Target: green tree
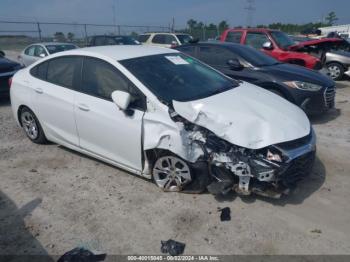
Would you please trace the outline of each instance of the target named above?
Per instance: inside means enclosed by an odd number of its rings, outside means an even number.
[[[230,27],[229,26],[229,25],[226,20],[221,21],[218,25],[219,31],[222,32]]]
[[[187,24],[191,32],[197,25],[197,21],[193,19],[191,19],[187,21]]]
[[[59,42],[63,42],[66,41],[66,38],[63,32],[56,32],[54,35],[54,40]]]
[[[73,40],[75,35],[73,34],[75,33],[69,32],[67,35],[67,40],[68,38],[69,42],[72,42]]]
[[[327,15],[325,19],[328,25],[334,25],[335,22],[339,20],[336,15],[334,11],[331,12]]]

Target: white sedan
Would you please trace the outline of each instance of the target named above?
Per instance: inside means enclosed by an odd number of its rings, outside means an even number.
[[[106,46],[73,50],[60,53],[47,57],[20,71],[13,77],[11,89],[11,101],[14,117],[32,142],[43,144],[48,140],[104,161],[144,177],[154,180],[157,185],[165,191],[186,191],[199,192],[207,189],[214,194],[221,194],[233,189],[238,193],[246,195],[252,193],[277,197],[286,192],[310,172],[315,156],[315,137],[307,117],[301,109],[272,93],[248,83],[233,80],[202,63],[175,50],[157,47],[135,46]]]
[[[24,49],[18,57],[19,62],[24,66],[28,66],[33,63],[51,54],[74,49],[79,48],[75,45],[70,43],[48,42],[45,42],[47,43],[38,43],[30,45]]]

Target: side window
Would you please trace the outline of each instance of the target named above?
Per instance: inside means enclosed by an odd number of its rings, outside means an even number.
[[[38,57],[42,54],[46,55],[45,56],[47,55],[45,49],[41,46],[37,45],[35,48],[34,56]]]
[[[46,80],[47,75],[47,71],[49,62],[44,62],[36,66],[30,70],[31,75],[42,80]]]
[[[230,59],[238,58],[234,53],[229,50],[225,48],[214,47],[206,46],[201,46],[200,49],[199,55],[199,59],[206,63],[210,65],[217,66],[227,66],[227,61]]]
[[[99,59],[94,58],[86,57],[83,62],[82,81],[82,91],[87,94],[102,98],[104,99],[111,100],[111,93],[117,90],[125,91],[131,94],[133,99],[131,102],[130,106],[136,109],[145,109],[145,104],[146,100],[143,94],[129,81],[121,74],[115,67],[108,63]]]
[[[191,56],[195,57],[195,47],[193,46],[181,46],[177,48],[175,48],[179,51],[187,54]]]
[[[97,46],[101,46],[105,45],[105,37],[96,37],[95,40],[95,45]]]
[[[176,42],[177,44],[177,42],[176,38],[172,35],[165,35],[165,44],[173,44],[171,43]]]
[[[138,41],[142,43],[148,42],[147,41],[150,37],[150,35],[145,34],[143,35],[139,35],[137,38]]]
[[[25,54],[30,56],[34,56],[36,47],[35,45],[33,46],[28,47],[25,51]]]
[[[152,40],[153,43],[161,44],[165,44],[166,42],[165,43],[166,39],[165,41],[165,35],[159,34],[158,34],[154,36]]]
[[[269,41],[268,37],[263,33],[253,32],[248,32],[246,38],[246,45],[252,46],[253,47],[257,49],[261,49],[263,44],[268,41]]]
[[[81,58],[77,57],[69,56],[65,57],[61,57],[50,60],[49,59],[49,63],[47,73],[47,81],[61,86],[69,88],[73,88],[74,78],[76,74],[80,68],[81,62]]]
[[[228,32],[228,33],[225,40],[227,42],[240,43],[242,35],[242,32],[238,32],[240,31],[236,32]]]

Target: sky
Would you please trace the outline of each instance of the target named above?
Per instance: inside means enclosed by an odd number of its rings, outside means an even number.
[[[246,0],[0,0],[0,20],[48,21],[55,22],[100,23],[113,24],[113,2],[115,2],[116,18],[116,24],[143,25],[156,25],[167,26],[171,23],[173,16],[175,19],[175,27],[179,29],[184,27],[190,18],[208,23],[217,23],[222,20],[227,20],[231,26],[246,25],[247,21]],[[339,19],[338,24],[350,24],[350,0],[255,0],[255,10],[253,18],[253,24],[267,24],[275,22],[290,23],[303,23],[320,21],[325,15],[331,11],[335,11]]]

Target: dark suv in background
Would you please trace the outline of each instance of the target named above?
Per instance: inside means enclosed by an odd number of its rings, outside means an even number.
[[[93,36],[89,37],[88,42],[88,46],[97,46],[116,45],[140,45],[140,43],[136,40],[130,36],[118,35],[95,35],[97,36]]]
[[[9,97],[9,80],[18,70],[22,68],[22,66],[18,63],[10,60],[5,57],[5,53],[4,52],[0,50],[0,98],[5,97]]]
[[[251,47],[238,44],[214,42],[205,42],[201,43],[191,44],[176,47],[174,48],[204,62],[232,78],[246,81],[264,88],[281,96],[293,103],[299,106],[308,114],[320,114],[334,107],[335,91],[335,82],[328,77],[316,71],[299,66],[290,64],[282,63],[271,57]]]

